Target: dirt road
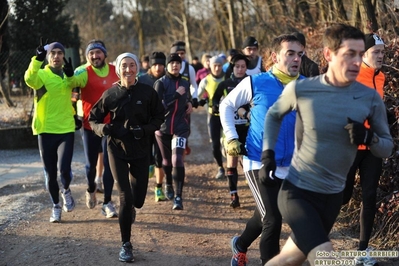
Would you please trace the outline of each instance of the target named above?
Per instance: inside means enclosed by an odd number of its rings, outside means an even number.
[[[206,128],[206,115],[203,109],[196,110],[192,116],[192,134],[189,141],[193,153],[186,157],[186,171],[187,181],[184,191],[184,211],[172,211],[172,202],[154,202],[154,178],[150,179],[146,202],[143,208],[137,211],[137,218],[132,230],[132,243],[134,248],[135,260],[134,264],[155,266],[172,265],[204,265],[208,266],[219,265],[230,265],[231,254],[229,242],[232,236],[241,233],[255,206],[252,196],[245,182],[240,168],[239,187],[241,207],[235,210],[229,207],[229,199],[227,182],[213,179],[217,169],[213,160]],[[63,213],[61,224],[52,224],[48,222],[51,206],[49,196],[45,190],[42,173],[37,172],[18,180],[0,189],[0,266],[32,265],[119,265],[118,254],[121,243],[118,223],[118,219],[106,219],[100,212],[100,203],[95,209],[89,210],[85,205],[85,182],[82,149],[79,137],[76,138],[74,163],[74,178],[71,188],[77,206],[72,213]],[[357,241],[344,233],[339,226],[334,228],[332,237],[337,250],[354,249]],[[248,253],[249,265],[260,265],[259,260],[258,239],[250,248]],[[284,225],[281,241],[282,245],[289,234],[289,229]],[[39,155],[35,156],[34,151],[30,150],[26,153],[32,153],[32,160],[40,161]],[[113,201],[118,203],[117,191],[114,190]],[[4,151],[0,151],[0,158],[5,158]],[[102,194],[97,194],[98,201],[102,201]],[[393,262],[379,265],[394,265]],[[11,164],[13,158],[8,158]]]

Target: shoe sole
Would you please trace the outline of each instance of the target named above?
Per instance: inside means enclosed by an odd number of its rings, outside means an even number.
[[[133,258],[130,260],[126,260],[119,258],[119,261],[124,262],[134,262],[134,258]]]
[[[107,215],[106,212],[105,213],[102,209],[102,215],[103,215],[107,218],[116,218],[117,216],[117,214],[115,213],[111,216]]]
[[[183,210],[183,206],[179,206],[175,205],[171,208],[174,210]]]

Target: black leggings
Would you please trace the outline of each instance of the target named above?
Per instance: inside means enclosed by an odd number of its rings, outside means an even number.
[[[292,230],[291,237],[294,242],[306,257],[310,251],[319,245],[329,241],[328,235],[340,211],[343,192],[332,194],[323,194],[302,189],[295,186],[287,180],[284,180],[278,196],[278,206],[283,217]]]
[[[132,207],[141,208],[144,203],[147,191],[148,183],[149,156],[144,158],[129,160],[122,159],[113,155],[108,146],[109,165],[113,176],[115,180],[115,183],[119,193],[120,204],[119,213],[119,222],[121,233],[121,238],[123,243],[130,242],[132,222]]]
[[[261,255],[262,265],[279,253],[279,244],[282,222],[282,218],[277,205],[277,197],[282,180],[278,178],[278,185],[270,187],[265,185],[259,181],[258,175],[259,171],[257,170],[251,170],[245,173],[245,177],[247,178],[248,184],[254,197],[256,204],[256,208],[253,215],[247,223],[245,229],[237,241],[238,246],[245,252],[250,245],[261,235],[261,238],[259,243],[259,247]]]
[[[61,134],[51,134],[45,133],[38,135],[38,143],[40,154],[44,168],[46,187],[49,192],[54,205],[59,203],[59,187],[57,179],[57,168],[61,169],[60,170],[61,182],[64,189],[68,189],[73,177],[71,170],[71,164],[73,155],[74,141],[74,132]]]
[[[223,167],[223,162],[222,158],[221,145],[220,141],[222,134],[222,127],[220,119],[220,116],[216,116],[214,115],[208,114],[208,129],[212,144],[212,149],[213,155],[219,167]]]
[[[183,159],[189,133],[188,131],[180,134],[174,135],[164,134],[160,131],[156,131],[155,134],[158,145],[163,158],[162,163],[166,178],[166,185],[172,185],[172,179],[175,185],[176,196],[181,197],[184,184],[185,172],[184,161]]]
[[[357,169],[359,169],[360,181],[362,192],[362,202],[360,214],[360,227],[359,250],[365,250],[368,246],[374,222],[376,210],[376,203],[377,191],[379,180],[382,170],[382,159],[374,156],[370,150],[358,150],[353,164],[348,173],[343,198],[343,204],[347,204],[351,198]]]

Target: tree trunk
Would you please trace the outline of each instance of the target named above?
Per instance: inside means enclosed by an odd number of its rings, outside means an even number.
[[[234,4],[233,0],[229,0],[228,5],[227,3],[228,9],[228,22],[229,26],[230,42],[230,47],[236,47],[235,37],[235,29],[234,24],[235,20],[234,15]]]
[[[5,81],[8,80],[2,76],[0,72],[0,94],[4,95],[3,96],[3,98],[6,103],[8,107],[15,107],[15,106],[11,99],[9,94],[9,90],[7,85]]]
[[[378,29],[378,25],[374,11],[374,8],[371,3],[371,0],[358,0],[359,6],[360,15],[362,23],[362,29],[364,33],[376,32]]]
[[[297,5],[301,11],[303,16],[303,18],[305,25],[311,26],[314,27],[315,25],[313,18],[310,12],[310,8],[308,2],[304,0],[298,0]]]
[[[345,8],[344,7],[342,0],[333,0],[333,5],[335,12],[336,10],[337,16],[337,21],[343,22],[347,22],[348,20]]]
[[[192,60],[191,43],[190,42],[188,25],[187,14],[187,6],[191,6],[190,5],[189,1],[184,1],[182,15],[182,20],[184,35],[186,46],[186,60],[187,62],[191,62]]]
[[[140,1],[136,0],[135,7],[136,5],[136,11],[134,15],[133,13],[133,21],[134,21],[136,25],[135,26],[137,32],[139,49],[139,58],[140,58],[145,55],[145,44],[144,39],[145,39],[143,31],[142,23],[142,19],[141,17],[142,15],[139,9]]]

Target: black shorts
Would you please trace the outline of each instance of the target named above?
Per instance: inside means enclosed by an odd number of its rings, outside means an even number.
[[[328,235],[340,211],[343,193],[327,194],[318,193],[302,189],[295,186],[287,180],[284,180],[279,193],[278,200],[278,207],[283,217],[284,221],[288,223],[292,230],[291,237],[294,242],[301,251],[307,256],[312,249],[319,245],[329,241]]]

